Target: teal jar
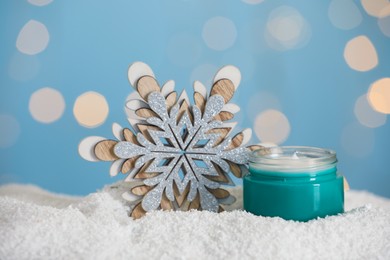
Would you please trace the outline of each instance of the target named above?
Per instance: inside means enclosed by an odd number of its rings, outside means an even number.
[[[330,215],[335,215],[344,212],[344,200],[343,177],[337,173],[336,163],[337,164],[336,152],[330,150],[311,147],[289,146],[284,147],[279,147],[263,148],[252,152],[250,156],[249,167],[249,174],[243,178],[244,202],[244,209],[256,215],[275,217],[280,217],[287,220],[306,221],[319,217],[324,217]]]

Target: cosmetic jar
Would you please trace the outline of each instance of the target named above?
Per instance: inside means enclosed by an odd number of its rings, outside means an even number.
[[[344,212],[344,198],[343,177],[337,173],[337,162],[336,153],[331,150],[313,147],[293,146],[263,148],[254,151],[250,154],[249,165],[249,174],[243,178],[243,190],[244,209],[256,215],[275,217],[280,217],[287,220],[306,221],[316,218],[339,214]]]

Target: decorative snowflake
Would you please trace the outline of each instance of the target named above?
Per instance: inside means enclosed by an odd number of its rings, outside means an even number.
[[[138,62],[131,65],[128,72],[129,80],[136,90],[126,105],[130,123],[134,131],[113,124],[113,132],[118,140],[107,140],[101,137],[89,137],[80,142],[79,151],[83,158],[92,161],[114,161],[109,172],[113,176],[120,172],[128,175],[125,181],[129,183],[129,191],[123,194],[124,199],[128,200],[132,206],[132,217],[137,218],[143,216],[146,212],[158,209],[171,210],[181,210],[200,209],[216,212],[224,210],[219,204],[231,204],[236,200],[227,190],[219,188],[222,184],[233,185],[228,173],[232,172],[235,176],[240,177],[247,171],[245,164],[248,159],[248,152],[259,146],[244,147],[251,137],[251,130],[247,129],[230,138],[229,136],[236,124],[228,122],[240,108],[236,105],[229,103],[240,81],[240,73],[238,69],[232,66],[227,66],[221,69],[216,75],[209,96],[203,85],[198,81],[194,83],[194,98],[195,104],[191,106],[187,95],[184,90],[179,97],[174,90],[174,81],[168,81],[161,89],[158,84],[151,69],[144,63]]]

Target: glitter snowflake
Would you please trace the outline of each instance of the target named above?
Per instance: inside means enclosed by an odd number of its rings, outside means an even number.
[[[257,148],[256,146],[244,147],[251,136],[251,129],[246,129],[233,137],[229,136],[236,124],[229,122],[239,110],[238,106],[229,102],[238,86],[240,79],[240,71],[232,66],[223,67],[215,76],[213,85],[208,96],[205,88],[198,80],[194,84],[194,105],[190,106],[189,98],[184,90],[178,98],[173,81],[169,81],[160,88],[151,69],[145,63],[137,62],[130,66],[128,74],[129,80],[136,90],[131,96],[126,105],[129,121],[133,129],[123,128],[117,124],[113,124],[113,132],[118,140],[110,140],[100,137],[89,137],[80,142],[79,151],[83,158],[92,161],[113,161],[110,172],[113,176],[120,172],[128,175],[125,181],[129,183],[129,191],[123,194],[123,198],[129,201],[132,207],[132,216],[137,219],[149,211],[159,209],[185,210],[198,209],[218,212],[223,210],[221,204],[229,205],[236,200],[228,191],[219,187],[233,184],[229,175],[231,171],[235,176],[240,177],[245,173],[249,150]]]

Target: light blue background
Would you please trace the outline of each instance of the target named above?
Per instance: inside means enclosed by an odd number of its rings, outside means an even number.
[[[286,115],[292,130],[283,145],[304,145],[330,148],[337,151],[340,171],[345,175],[353,189],[364,189],[390,198],[390,121],[377,128],[369,128],[359,123],[354,113],[356,99],[366,93],[370,85],[378,79],[390,76],[390,39],[380,31],[375,17],[369,16],[358,1],[354,1],[363,20],[355,29],[343,30],[335,27],[329,20],[328,12],[330,1],[265,1],[257,5],[250,5],[238,0],[232,1],[221,0],[185,1],[174,0],[152,1],[55,0],[50,4],[40,7],[21,0],[7,0],[0,3],[1,30],[0,67],[0,114],[12,115],[20,124],[20,133],[15,143],[9,147],[0,147],[0,174],[2,183],[15,182],[35,184],[52,191],[73,194],[87,194],[124,177],[111,178],[108,173],[109,163],[90,163],[80,158],[77,152],[78,143],[87,136],[94,135],[112,137],[111,126],[114,121],[126,127],[127,120],[123,109],[126,97],[132,90],[127,79],[127,68],[130,63],[140,60],[151,65],[160,83],[174,78],[177,90],[184,89],[191,93],[196,74],[192,72],[201,65],[215,69],[226,64],[233,64],[241,69],[243,80],[233,101],[242,107],[237,119],[239,123],[237,130],[253,126],[256,115],[269,108],[276,108]],[[267,20],[271,12],[282,5],[287,5],[297,10],[310,26],[310,36],[306,45],[301,48],[282,51],[275,50],[268,45],[264,36]],[[65,112],[59,120],[49,124],[38,123],[30,114],[28,105],[31,94],[42,87],[51,87],[61,92],[66,102]],[[110,108],[109,115],[104,124],[96,128],[86,128],[78,124],[74,117],[72,109],[76,98],[87,91],[95,91],[105,96]],[[344,48],[348,41],[359,35],[366,35],[375,46],[379,59],[379,65],[367,72],[358,72],[349,67],[343,57]],[[237,31],[237,37],[232,47],[222,51],[210,49],[202,38],[203,25],[210,19],[217,16],[226,17],[234,23]],[[43,52],[32,56],[21,53],[16,47],[16,40],[22,27],[32,18],[46,25],[50,35],[49,45]],[[264,91],[278,100],[276,107],[265,96],[253,105],[249,98]],[[20,80],[10,77],[11,60],[20,60]],[[355,146],[368,152],[354,153],[342,143],[346,134],[352,139]],[[215,71],[198,74],[199,80],[206,82]],[[260,142],[254,134],[252,143]],[[353,129],[353,135],[349,135],[346,129]],[[345,18],[350,14],[345,9]]]

